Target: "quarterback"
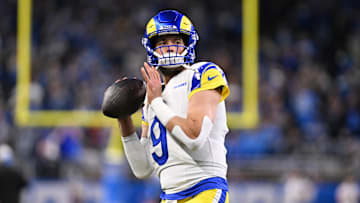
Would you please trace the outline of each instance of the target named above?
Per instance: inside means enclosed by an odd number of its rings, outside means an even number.
[[[131,169],[135,176],[139,178],[146,178],[155,173],[159,176],[162,192],[160,197],[163,203],[211,203],[216,202],[225,203],[229,202],[227,176],[226,150],[224,140],[228,130],[226,118],[225,100],[229,94],[229,89],[225,75],[219,66],[211,62],[195,62],[195,46],[199,38],[196,31],[191,22],[186,16],[175,10],[163,10],[156,15],[147,23],[145,33],[142,41],[147,53],[147,61],[141,69],[147,88],[146,98],[143,109],[142,133],[140,138],[136,133],[130,116],[118,119],[122,134],[125,153]]]

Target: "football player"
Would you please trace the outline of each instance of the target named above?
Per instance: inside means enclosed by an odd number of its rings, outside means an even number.
[[[118,120],[122,132],[125,154],[134,175],[139,178],[146,178],[154,172],[159,176],[162,190],[161,196],[162,202],[168,203],[173,202],[186,203],[228,202],[228,187],[226,178],[227,172],[226,151],[224,140],[228,130],[224,100],[229,94],[229,89],[225,75],[219,66],[211,62],[195,62],[195,46],[199,38],[189,18],[176,10],[163,10],[156,15],[147,23],[145,33],[142,42],[146,50],[148,57],[141,70],[142,74],[147,85],[147,94],[143,111],[142,134],[139,140],[130,117],[120,118]]]

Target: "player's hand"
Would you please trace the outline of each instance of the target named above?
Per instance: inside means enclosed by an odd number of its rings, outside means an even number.
[[[151,67],[148,63],[144,62],[144,67],[141,68],[141,72],[144,79],[147,85],[147,95],[148,103],[151,104],[152,100],[156,98],[156,97],[160,97],[162,92],[162,86],[159,72],[152,66]]]
[[[133,122],[131,118],[131,116],[128,116],[124,117],[118,118],[118,122],[122,133],[120,134],[124,137],[129,136],[135,132],[135,128],[133,124]]]

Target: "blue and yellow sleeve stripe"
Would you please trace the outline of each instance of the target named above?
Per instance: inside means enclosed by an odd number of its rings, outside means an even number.
[[[205,64],[198,69],[199,72],[194,74],[191,85],[191,91],[188,97],[190,99],[192,95],[200,91],[206,90],[210,90],[215,89],[221,87],[221,101],[225,100],[228,96],[229,96],[230,92],[226,78],[224,73],[218,66],[213,63],[210,62]]]

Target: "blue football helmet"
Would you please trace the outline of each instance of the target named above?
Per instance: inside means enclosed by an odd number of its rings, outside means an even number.
[[[197,33],[190,20],[184,15],[174,10],[165,10],[160,12],[152,18],[150,20],[147,24],[144,36],[142,39],[142,45],[146,48],[147,54],[147,59],[149,64],[156,67],[173,68],[178,67],[185,64],[190,64],[194,63],[195,59],[195,46],[199,38]],[[167,45],[158,47],[155,49],[153,40],[160,35],[177,34],[181,35],[185,37],[185,46],[177,45]],[[160,54],[155,51],[158,49],[168,46],[166,47],[175,46],[178,48],[183,47],[184,51],[180,54],[176,53],[166,53]]]

